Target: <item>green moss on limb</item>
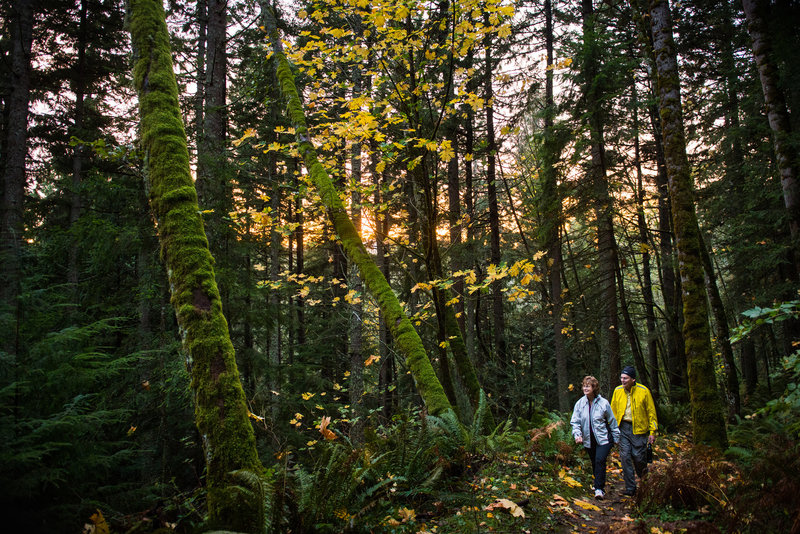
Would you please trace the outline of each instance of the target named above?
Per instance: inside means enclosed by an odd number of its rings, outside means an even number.
[[[249,419],[234,353],[214,276],[213,263],[198,208],[196,191],[191,177],[186,137],[180,112],[167,30],[161,0],[130,0],[130,30],[134,51],[134,81],[139,97],[141,141],[145,154],[151,209],[157,221],[159,238],[170,281],[171,299],[182,334],[184,349],[191,363],[191,386],[194,394],[196,423],[202,437],[206,460],[209,520],[211,524],[248,532],[261,530],[259,503],[246,503],[234,488],[229,473],[242,469],[258,472],[263,470],[256,451],[254,434]]]
[[[295,130],[299,149],[308,173],[328,211],[332,223],[341,241],[347,257],[356,265],[367,288],[376,299],[394,339],[398,351],[403,354],[419,393],[429,412],[436,415],[453,409],[435,373],[421,339],[403,310],[394,292],[366,249],[325,169],[318,160],[315,149],[310,141],[304,113],[289,64],[280,46],[274,19],[268,14],[267,19],[273,46],[274,59],[277,63],[277,75],[282,93],[287,102],[289,117]]]

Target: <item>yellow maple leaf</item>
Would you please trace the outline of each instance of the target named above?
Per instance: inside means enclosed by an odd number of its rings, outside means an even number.
[[[415,520],[416,515],[414,510],[403,507],[397,511],[403,523]]]
[[[574,499],[573,502],[576,505],[584,509],[589,510],[593,510],[598,511],[601,509],[600,508],[593,504],[589,502],[579,499]]]
[[[565,470],[562,469],[559,473],[559,477],[566,483],[570,486],[575,487],[580,487],[581,485],[582,484],[566,474]]]
[[[95,513],[90,516],[90,520],[92,521],[93,525],[93,530],[94,534],[109,534],[110,530],[109,526],[102,513],[98,508]]]
[[[247,128],[244,132],[242,136],[242,137],[233,141],[234,146],[238,147],[243,141],[251,137],[255,137],[256,135],[256,130],[252,128]]]

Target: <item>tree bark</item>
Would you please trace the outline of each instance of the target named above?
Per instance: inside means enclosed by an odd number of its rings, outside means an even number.
[[[7,102],[7,117],[2,189],[2,217],[0,229],[0,302],[5,308],[4,312],[9,319],[3,321],[2,349],[14,357],[18,351],[18,325],[21,257],[26,171],[28,117],[30,97],[31,52],[33,24],[33,0],[16,0],[12,5],[10,21],[11,36],[10,67],[11,72],[10,93]]]
[[[604,112],[602,108],[602,85],[599,81],[597,31],[592,0],[582,0],[584,64],[583,66],[585,107],[589,117],[589,127],[591,139],[591,159],[588,177],[594,192],[595,209],[597,223],[598,267],[598,277],[601,288],[601,338],[604,369],[608,374],[605,378],[608,384],[616,383],[621,371],[618,310],[616,280],[617,250],[613,225],[613,201],[609,192],[604,142]]]
[[[390,227],[390,219],[388,211],[381,208],[384,201],[381,191],[381,185],[386,182],[384,174],[377,171],[377,167],[380,157],[376,140],[370,140],[371,146],[370,172],[375,186],[374,199],[375,210],[374,217],[376,230],[375,234],[376,244],[376,264],[386,280],[390,280],[389,262],[387,256],[386,240]],[[393,363],[389,349],[390,335],[384,312],[379,309],[379,354],[380,358],[379,387],[382,398],[382,413],[385,419],[389,420],[393,413],[394,398],[392,384],[394,380]]]
[[[555,114],[553,76],[554,69],[550,68],[546,72],[545,86],[544,137],[541,174],[542,190],[542,203],[545,211],[541,232],[544,248],[547,252],[548,275],[554,354],[556,365],[556,379],[558,403],[560,412],[567,412],[570,408],[568,360],[564,345],[563,301],[561,280],[563,268],[562,245],[560,231],[562,218],[561,197],[559,193],[556,163],[560,155],[555,136],[554,128]],[[554,45],[552,7],[552,0],[545,0],[544,6],[545,14],[545,41],[547,64],[554,65]]]
[[[259,473],[263,470],[259,460],[232,345],[214,276],[213,263],[199,213],[195,187],[191,176],[185,130],[182,121],[163,6],[158,0],[131,0],[129,25],[134,51],[133,77],[139,98],[141,142],[145,156],[151,208],[158,225],[158,233],[171,287],[172,298],[192,379],[191,386],[194,394],[196,423],[201,436],[207,465],[206,479],[209,518],[212,524],[243,531],[255,531],[263,520],[260,503],[246,502],[233,487],[230,472],[243,468]]]
[[[741,408],[739,389],[739,381],[733,352],[730,340],[730,331],[726,312],[717,284],[717,280],[709,250],[705,243],[701,243],[701,250],[707,290],[717,332],[716,338],[723,358],[727,390],[725,391],[727,402],[728,421],[732,421],[740,414]]]
[[[203,85],[203,126],[197,141],[198,152],[196,185],[200,209],[207,211],[204,217],[211,250],[218,263],[225,264],[227,259],[225,219],[230,211],[230,186],[228,179],[226,155],[227,120],[227,55],[226,51],[227,37],[227,0],[206,0],[206,12],[205,27],[206,32],[205,63],[205,79]]]
[[[363,435],[365,411],[362,399],[364,388],[363,322],[363,307],[360,296],[363,290],[363,284],[357,272],[356,266],[351,263],[349,270],[350,287],[359,295],[358,301],[350,305],[349,324],[349,349],[350,383],[349,392],[350,406],[354,413],[354,420],[351,430],[351,438],[354,443],[359,444],[363,442]],[[356,140],[351,148],[350,166],[351,170],[351,218],[356,232],[361,235],[362,210],[361,205],[361,144]],[[353,69],[352,79],[353,87],[353,99],[360,97],[362,84],[360,67],[356,65]],[[359,21],[356,21],[357,34],[361,34]]]
[[[79,276],[79,244],[74,233],[74,227],[81,216],[83,207],[82,194],[82,178],[85,149],[81,143],[73,148],[72,167],[72,179],[70,197],[69,223],[73,230],[72,241],[68,254],[67,281],[72,286],[73,298],[73,306],[79,306],[79,292],[78,288]],[[77,56],[72,84],[72,89],[75,95],[74,116],[74,125],[72,131],[72,135],[80,139],[84,138],[83,132],[85,112],[84,100],[86,96],[86,89],[85,78],[86,74],[87,22],[87,16],[88,8],[86,0],[82,0],[80,4],[77,41]]]
[[[681,330],[683,320],[681,311],[680,280],[675,275],[675,259],[671,218],[672,211],[663,146],[661,122],[656,104],[650,104],[648,110],[655,146],[657,170],[655,180],[658,193],[658,246],[660,253],[655,256],[658,265],[664,309],[666,348],[663,352],[669,386],[669,397],[674,402],[687,402],[685,351]],[[639,0],[631,0],[639,31],[644,42],[643,47],[652,72],[656,70],[656,60],[653,48],[653,38],[649,23]],[[652,92],[652,101],[658,98],[657,91],[653,83]]]
[[[647,359],[648,379],[646,383],[651,390],[655,398],[659,398],[660,392],[658,354],[658,334],[656,330],[655,315],[655,305],[652,284],[650,235],[645,214],[645,193],[643,182],[640,142],[639,97],[635,74],[632,74],[631,79],[634,135],[634,164],[636,172],[636,192],[637,224],[639,232],[639,244],[642,257],[642,292],[644,303],[646,322],[647,344]],[[629,53],[634,56],[633,50]]]
[[[752,41],[753,53],[759,73],[769,125],[773,133],[773,142],[778,169],[780,173],[784,204],[787,211],[792,243],[793,260],[796,272],[800,274],[800,186],[797,174],[797,151],[790,143],[791,125],[784,95],[778,84],[778,76],[777,67],[770,56],[772,52],[771,40],[764,17],[769,4],[763,0],[741,0],[747,20],[747,29]]]
[[[683,334],[686,345],[694,441],[722,449],[727,448],[727,437],[724,418],[717,390],[709,328],[707,297],[705,288],[700,235],[694,206],[692,178],[687,156],[683,125],[677,58],[672,32],[672,20],[668,2],[664,0],[650,0],[651,28],[656,59],[658,94],[665,155],[672,207],[672,215],[682,282],[684,323]]]
[[[491,34],[487,34],[485,48],[484,97],[486,101],[487,157],[487,199],[489,210],[490,240],[490,262],[499,268],[501,260],[500,237],[500,223],[497,193],[496,160],[498,147],[496,143],[494,127],[494,96],[492,79],[493,75],[492,41]],[[494,320],[493,336],[496,356],[502,376],[507,374],[507,354],[505,324],[504,301],[502,290],[502,284],[498,279],[491,283],[492,299],[492,312]],[[485,24],[489,24],[489,14],[485,13]]]

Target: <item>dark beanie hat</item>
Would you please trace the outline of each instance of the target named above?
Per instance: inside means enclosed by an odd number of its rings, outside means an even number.
[[[634,379],[636,378],[636,372],[634,367],[632,366],[627,366],[622,369],[621,374],[625,374]]]

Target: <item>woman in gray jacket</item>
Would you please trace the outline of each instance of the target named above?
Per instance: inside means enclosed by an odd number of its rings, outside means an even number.
[[[586,376],[582,382],[582,388],[584,395],[576,402],[571,419],[572,433],[576,443],[583,445],[591,460],[594,478],[595,498],[600,499],[605,497],[606,461],[609,453],[614,443],[619,441],[620,434],[617,423],[609,402],[599,394],[599,382],[594,376]]]

